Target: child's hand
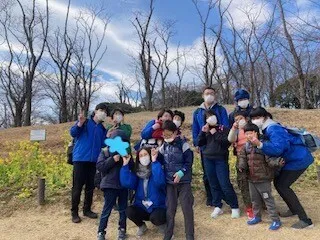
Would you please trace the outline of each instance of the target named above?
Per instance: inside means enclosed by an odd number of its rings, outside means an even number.
[[[159,152],[158,148],[152,148],[151,151],[151,156],[152,162],[155,162],[157,160],[158,152]]]
[[[210,132],[212,135],[218,131],[214,128],[213,127],[210,131]]]
[[[179,183],[181,178],[184,176],[184,173],[180,170],[173,175],[174,179],[174,183]]]
[[[161,126],[159,123],[155,123],[152,127],[155,131],[156,130],[162,127]]]
[[[115,162],[119,162],[120,160],[120,155],[116,154],[118,155],[114,155],[113,158]]]
[[[131,156],[129,155],[125,156],[123,158],[123,166],[128,165],[129,162],[131,158]]]
[[[208,133],[209,131],[209,126],[210,125],[206,124],[202,127],[202,132]]]
[[[258,138],[254,137],[253,138],[252,137],[250,141],[253,145],[257,146],[260,146],[261,144],[261,142]]]
[[[233,126],[232,127],[232,128],[237,129],[239,128],[239,126],[238,122],[234,122]]]
[[[285,164],[285,161],[286,160],[282,159],[279,161],[279,164],[282,168]]]

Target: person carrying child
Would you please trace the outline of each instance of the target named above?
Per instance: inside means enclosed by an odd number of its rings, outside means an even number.
[[[262,221],[261,216],[262,208],[264,202],[267,208],[268,213],[272,221],[272,222],[269,228],[271,230],[277,230],[281,227],[281,223],[278,212],[277,213],[275,202],[272,193],[271,183],[274,177],[274,173],[276,168],[282,167],[285,163],[282,158],[272,158],[267,156],[259,149],[254,145],[252,145],[252,141],[255,141],[256,139],[260,139],[259,128],[255,124],[249,123],[244,127],[244,129],[247,142],[240,152],[238,157],[239,161],[238,167],[238,171],[247,173],[249,181],[249,187],[253,208],[254,218],[248,221],[248,225],[254,225],[259,223]]]
[[[128,194],[128,190],[122,187],[120,183],[120,170],[123,165],[123,162],[130,162],[129,164],[132,168],[133,162],[130,155],[124,156],[120,156],[119,152],[110,153],[108,147],[101,151],[98,159],[97,166],[98,171],[101,172],[102,176],[100,187],[104,194],[104,204],[100,220],[98,231],[98,240],[105,240],[106,231],[108,220],[114,205],[115,205],[117,199],[118,199],[119,223],[119,229],[118,240],[122,240],[126,238],[126,213]],[[119,136],[123,142],[129,142],[129,138],[123,130],[117,129],[112,131],[110,138],[113,139]]]
[[[173,236],[175,218],[178,201],[179,198],[184,217],[185,235],[187,240],[194,240],[194,217],[193,208],[194,198],[192,192],[191,185],[192,175],[193,153],[186,141],[178,137],[178,129],[176,125],[173,121],[165,121],[163,124],[163,132],[164,144],[159,149],[158,156],[164,167],[166,178],[167,188],[166,186],[167,195],[166,202],[167,210],[166,214],[167,218],[167,225],[165,233],[164,240],[171,240]]]

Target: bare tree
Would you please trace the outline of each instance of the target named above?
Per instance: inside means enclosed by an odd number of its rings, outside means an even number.
[[[176,101],[177,103],[177,107],[180,107],[181,103],[181,97],[182,85],[184,77],[188,70],[186,57],[186,53],[185,52],[181,52],[180,48],[180,44],[179,43],[177,48],[176,65],[176,72],[178,79],[176,86],[177,90],[178,89],[177,93],[177,97]]]

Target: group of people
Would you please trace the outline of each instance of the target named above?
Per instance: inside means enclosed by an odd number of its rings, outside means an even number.
[[[141,236],[148,230],[145,221],[151,221],[164,236],[165,240],[173,239],[175,216],[179,199],[184,218],[185,238],[189,240],[194,239],[194,199],[191,186],[194,155],[181,129],[186,115],[181,111],[161,110],[155,120],[149,121],[141,132],[141,139],[134,147],[136,154],[135,161],[130,146],[124,154],[112,152],[110,147],[104,144],[105,137],[113,139],[119,136],[122,141],[129,143],[133,128],[124,122],[124,112],[120,109],[115,109],[109,114],[108,107],[104,104],[98,104],[90,118],[86,119],[82,114],[70,131],[75,143],[73,155],[72,221],[78,224],[81,220],[78,210],[82,188],[85,184],[85,195],[83,209],[83,215],[93,219],[99,216],[91,210],[95,174],[100,174],[99,188],[104,192],[104,203],[98,230],[98,240],[105,240],[108,219],[115,204],[119,213],[119,228],[118,239],[126,239],[126,219],[128,218],[138,226],[137,236]],[[238,199],[230,180],[229,163],[229,149],[232,145],[237,159],[236,166],[238,183],[248,219],[247,224],[252,225],[262,222],[262,209],[266,208],[272,221],[269,230],[278,230],[281,226],[280,217],[298,216],[300,220],[291,227],[298,229],[313,227],[313,223],[306,213],[291,186],[313,161],[313,156],[304,144],[295,144],[295,136],[288,133],[286,129],[272,119],[272,114],[262,107],[251,108],[249,92],[240,88],[235,94],[236,109],[228,115],[226,109],[217,102],[215,89],[206,86],[203,91],[204,102],[193,112],[192,134],[195,151],[199,153],[203,169],[203,177],[206,193],[206,205],[213,208],[211,218],[218,218],[222,213],[222,199],[231,209],[231,218],[240,218],[240,212]],[[288,207],[287,211],[278,213],[271,191],[271,181]],[[133,202],[128,206],[128,189],[134,191]],[[110,114],[112,123],[105,125]]]

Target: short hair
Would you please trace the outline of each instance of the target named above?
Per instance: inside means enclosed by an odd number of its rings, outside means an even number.
[[[244,128],[244,132],[253,131],[258,133],[258,134],[260,133],[259,128],[259,127],[251,122],[249,122],[244,126],[243,130]]]
[[[247,111],[238,111],[234,112],[233,118],[234,116],[234,118],[238,116],[242,116],[246,118],[247,118],[249,114],[248,113]]]
[[[176,110],[172,113],[174,113],[174,116],[179,116],[180,117],[182,122],[186,121],[185,120],[185,114],[183,112]]]
[[[249,115],[251,117],[249,118],[262,117],[268,117],[272,119],[273,118],[272,114],[268,112],[265,108],[261,107],[257,107],[253,109],[252,109]]]
[[[119,112],[123,115],[124,115],[124,111],[121,109],[117,108],[112,110],[110,115],[112,119],[113,119],[115,112]]]
[[[211,109],[209,111],[208,109],[205,113],[205,119],[209,118],[211,116],[217,116],[215,112]]]
[[[216,89],[210,86],[205,86],[204,88],[203,86],[202,93],[206,92],[204,91],[206,90],[214,90],[212,91],[216,92]]]
[[[170,114],[173,119],[173,115],[174,115],[172,111],[169,109],[163,109],[161,110],[160,111],[157,116],[157,119],[159,119],[165,114],[163,113],[167,113],[166,112]]]
[[[108,117],[110,114],[109,108],[107,104],[108,103],[103,102],[101,104],[100,102],[97,106],[96,104],[95,110],[99,110],[100,109],[104,111],[106,111]]]
[[[178,130],[178,128],[174,122],[170,120],[167,120],[163,123],[162,128],[164,130],[168,130],[172,132],[174,132]]]

